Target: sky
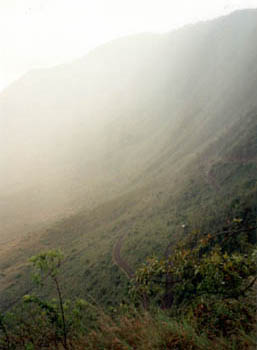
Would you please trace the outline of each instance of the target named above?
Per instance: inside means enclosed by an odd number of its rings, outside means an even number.
[[[98,45],[122,36],[144,32],[166,32],[187,24],[214,18],[242,8],[257,8],[257,0],[0,0],[0,91],[31,69],[46,67],[69,62],[84,55]]]

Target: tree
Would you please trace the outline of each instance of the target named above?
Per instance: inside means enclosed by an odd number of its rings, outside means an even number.
[[[48,278],[52,279],[55,285],[58,296],[59,303],[61,316],[63,335],[63,345],[65,349],[68,349],[67,340],[67,329],[65,317],[63,297],[62,294],[58,277],[59,270],[64,257],[60,250],[49,250],[49,251],[41,253],[37,255],[30,258],[30,262],[32,263],[35,270],[34,279],[38,285],[42,285],[44,281]],[[36,297],[26,296],[25,299],[28,302],[33,302],[37,303],[41,307],[47,309],[48,314],[52,316],[49,317],[55,318],[56,316],[54,308],[52,308],[46,303],[42,301]]]
[[[216,245],[209,252],[207,247],[211,239],[210,234],[207,238],[200,240],[200,242],[195,248],[190,250],[180,247],[174,250],[173,254],[166,260],[164,259],[160,260],[154,257],[150,259],[140,268],[136,272],[133,286],[134,292],[142,298],[146,296],[150,299],[160,304],[164,307],[178,306],[182,304],[189,304],[198,297],[207,297],[211,295],[220,299],[231,298],[236,299],[246,294],[254,284],[257,278],[257,265],[256,260],[257,250],[255,249],[244,255],[237,252],[230,254],[223,252],[220,246]],[[203,254],[206,249],[207,253]]]

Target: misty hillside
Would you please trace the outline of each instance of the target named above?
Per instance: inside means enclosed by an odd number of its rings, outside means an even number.
[[[124,297],[129,275],[151,254],[164,256],[172,245],[191,231],[217,232],[235,217],[245,215],[253,220],[256,211],[257,135],[257,10],[237,12],[213,21],[196,24],[162,35],[145,34],[116,40],[98,48],[85,57],[69,65],[31,72],[5,90],[0,96],[1,138],[1,171],[0,220],[0,238],[3,242],[0,258],[0,302],[5,308],[11,305],[22,295],[31,291],[27,261],[28,257],[42,250],[59,247],[68,255],[61,274],[67,296],[84,296],[88,293],[105,305],[116,305]]]
[[[1,277],[0,296],[0,305],[5,308],[11,305],[23,295],[33,291],[27,259],[35,253],[51,248],[61,248],[67,257],[62,268],[62,281],[65,286],[65,296],[70,297],[92,296],[98,301],[106,305],[115,305],[126,296],[125,292],[132,274],[148,256],[155,255],[162,257],[168,253],[173,245],[191,232],[214,233],[228,228],[234,217],[244,217],[247,223],[256,226],[257,185],[256,181],[257,165],[257,109],[241,118],[194,157],[184,165],[183,171],[176,177],[160,181],[122,195],[91,210],[85,210],[53,224],[46,229],[29,234],[22,240],[3,246],[0,258]],[[46,290],[46,294],[51,292]]]
[[[257,10],[245,10],[208,22],[191,25],[173,32],[161,35],[145,34],[119,39],[97,48],[85,57],[73,63],[48,69],[32,71],[6,89],[0,96],[1,141],[1,191],[0,200],[1,224],[0,239],[4,241],[30,231],[66,215],[75,213],[79,210],[96,208],[100,204],[134,190],[153,184],[175,179],[187,164],[223,131],[256,107],[257,96],[257,51],[255,43],[257,38]]]

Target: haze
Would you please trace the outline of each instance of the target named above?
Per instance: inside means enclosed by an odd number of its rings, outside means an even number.
[[[45,67],[70,61],[85,54],[98,45],[116,38],[122,36],[140,32],[163,32],[191,23],[216,17],[230,12],[236,9],[257,7],[257,0],[217,0],[213,1],[199,0],[192,1],[186,0],[154,0],[132,0],[128,1],[114,0],[96,0],[92,1],[78,0],[74,1],[66,0],[0,0],[0,91],[26,72],[34,68]]]
[[[138,1],[66,1],[54,0],[0,1],[0,51],[3,89],[0,96],[0,349],[47,346],[45,325],[52,343],[54,333],[58,343],[67,329],[58,320],[68,320],[67,335],[74,340],[72,328],[89,329],[86,323],[95,325],[95,306],[81,310],[85,318],[85,328],[69,306],[81,309],[75,298],[87,299],[89,295],[94,305],[116,308],[118,317],[119,305],[126,305],[129,281],[138,281],[136,271],[150,257],[155,257],[147,275],[157,277],[157,288],[151,289],[152,280],[141,280],[148,290],[141,289],[148,315],[152,309],[144,295],[154,295],[153,303],[165,313],[163,319],[158,308],[156,314],[161,323],[157,328],[158,337],[153,347],[145,339],[135,349],[179,346],[178,336],[187,342],[181,348],[205,346],[208,337],[215,342],[208,349],[216,349],[221,344],[240,349],[248,338],[238,322],[234,333],[234,323],[227,323],[227,309],[231,311],[231,321],[240,318],[246,330],[254,318],[245,306],[253,299],[250,290],[256,280],[253,267],[256,241],[257,179],[257,9],[240,7],[254,7],[256,1]],[[70,300],[66,318],[49,298],[53,296],[50,284],[44,288],[33,288],[28,258],[53,249],[61,249],[66,257],[57,277],[64,287],[63,297]],[[165,319],[173,314],[171,330],[176,323],[185,336],[164,334],[169,343],[162,342],[159,333]],[[57,255],[52,251],[36,260],[47,264],[60,300],[61,295],[52,265]],[[32,295],[31,303],[15,318],[3,315],[22,300],[28,301]],[[199,300],[205,296],[207,303],[199,323],[195,315],[199,314]],[[187,336],[181,327],[184,321],[193,321]],[[203,320],[211,315],[213,325],[208,322],[205,335],[202,331]],[[52,322],[52,311],[42,319],[46,305],[53,309],[56,322]],[[35,327],[34,316],[37,312],[40,322]],[[247,268],[236,276],[239,265]],[[237,333],[243,334],[239,341],[233,336]],[[222,336],[220,344],[212,335]],[[188,343],[194,333],[196,343]],[[23,325],[20,321],[21,313],[26,319]],[[244,279],[239,289],[238,282],[242,275]],[[181,307],[181,320],[176,318]],[[22,346],[15,346],[17,338]],[[221,333],[225,322],[228,327]],[[111,328],[117,328],[111,320]],[[243,308],[246,316],[241,317]]]
[[[0,194],[0,237],[3,241],[11,236],[19,236],[34,229],[39,224],[45,225],[51,220],[75,213],[86,208],[91,209],[124,193],[156,180],[156,165],[169,155],[172,166],[167,168],[167,175],[170,181],[184,164],[197,154],[197,149],[204,144],[220,125],[225,127],[245,113],[250,112],[256,104],[255,81],[256,73],[256,10],[245,10],[211,21],[188,26],[174,32],[159,34],[138,34],[118,39],[98,47],[89,54],[71,63],[50,68],[33,70],[4,90],[0,95],[0,155],[1,171]],[[161,167],[157,175],[163,174],[165,167]],[[44,60],[50,57],[41,55]],[[34,53],[40,54],[36,47]],[[164,182],[158,178],[158,183]]]

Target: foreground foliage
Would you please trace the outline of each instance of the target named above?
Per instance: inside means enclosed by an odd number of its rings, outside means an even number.
[[[87,301],[80,299],[72,300],[64,300],[59,279],[59,270],[64,258],[60,251],[54,250],[42,253],[29,259],[34,269],[34,279],[41,288],[50,281],[55,287],[57,299],[47,300],[38,295],[25,295],[22,302],[15,309],[0,316],[0,349],[110,349],[114,350],[147,349],[253,349],[256,344],[256,304],[255,300],[257,263],[256,236],[256,227],[239,219],[234,219],[231,228],[217,235],[202,235],[196,232],[188,235],[184,241],[173,248],[170,256],[166,259],[150,258],[137,271],[130,289],[131,303],[122,303],[118,309],[103,310],[91,300]]]

